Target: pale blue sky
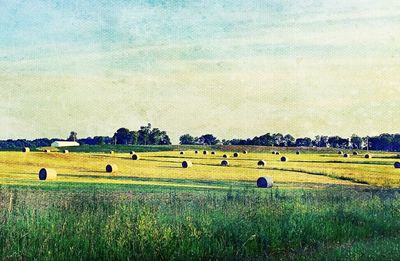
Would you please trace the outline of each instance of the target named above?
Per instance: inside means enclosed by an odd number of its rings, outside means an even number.
[[[0,0],[0,110],[1,138],[66,136],[70,130],[76,130],[80,136],[97,135],[111,135],[116,128],[123,126],[134,129],[148,122],[167,130],[175,142],[180,134],[188,132],[196,135],[211,132],[223,138],[247,137],[269,132],[288,132],[298,136],[324,134],[350,135],[356,133],[363,135],[384,132],[399,132],[400,122],[394,119],[400,108],[399,88],[400,74],[400,2],[392,0],[378,1],[363,0],[335,1],[217,1],[145,1],[20,1]]]

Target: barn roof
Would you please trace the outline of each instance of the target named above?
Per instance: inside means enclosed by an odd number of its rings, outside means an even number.
[[[64,147],[75,146],[79,146],[81,145],[77,142],[71,141],[55,141],[50,145],[53,147]]]

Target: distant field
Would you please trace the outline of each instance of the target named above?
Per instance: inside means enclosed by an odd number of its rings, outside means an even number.
[[[127,153],[108,154],[100,152],[84,153],[0,152],[0,255],[0,259],[86,259],[140,260],[201,259],[280,260],[337,259],[367,260],[372,259],[400,259],[399,239],[400,221],[400,169],[393,168],[393,163],[398,160],[395,153],[371,153],[374,157],[366,160],[362,154],[348,158],[337,155],[336,151],[295,154],[295,150],[281,151],[281,155],[274,155],[252,147],[249,154],[240,154],[238,158],[232,158],[233,151],[216,151],[216,155],[195,154],[192,147],[162,147],[170,151],[147,152],[150,147],[123,148]],[[59,173],[56,181],[38,181],[38,172],[41,167],[54,168]],[[275,183],[272,189],[256,189],[256,179],[261,176],[272,176]],[[105,172],[106,164],[116,164],[119,168],[118,172],[111,174]],[[226,153],[230,155],[230,167],[218,166]],[[193,167],[185,170],[180,165],[183,160],[193,161]],[[138,151],[141,158],[137,161],[131,160],[130,150]],[[256,163],[261,159],[266,162],[265,168],[259,168]],[[102,147],[104,151],[112,150],[119,151],[117,147]],[[286,156],[289,162],[280,162],[280,156]],[[179,149],[186,149],[185,155],[180,155]]]
[[[302,151],[303,154],[336,154],[339,150],[345,153],[351,153],[354,151],[350,149],[324,148],[312,147],[284,147],[262,146],[251,146],[229,145],[216,145],[212,146],[192,145],[149,145],[145,146],[141,145],[119,145],[105,144],[103,145],[82,145],[78,147],[56,148],[51,147],[37,148],[32,148],[32,151],[41,151],[44,149],[49,149],[53,151],[60,151],[67,149],[72,152],[99,153],[105,153],[111,150],[118,153],[129,153],[130,151],[143,152],[177,151],[184,150],[182,151],[203,150],[212,150],[229,152],[246,150],[252,153],[270,153],[273,151],[279,151],[285,153],[293,153],[298,150]],[[374,152],[380,155],[387,155],[399,157],[400,153],[388,152]],[[0,150],[1,151],[20,151],[20,148],[9,150]],[[361,153],[368,153],[364,150],[357,150]]]
[[[67,149],[72,152],[96,153],[105,153],[111,151],[111,150],[115,152],[122,153],[129,153],[130,151],[143,152],[151,152],[166,151],[170,151],[175,148],[171,145],[151,145],[147,146],[131,145],[114,145],[106,144],[104,145],[82,145],[78,147],[56,148],[50,147],[46,147],[49,149],[55,151],[61,151]],[[38,148],[39,151],[44,148]]]

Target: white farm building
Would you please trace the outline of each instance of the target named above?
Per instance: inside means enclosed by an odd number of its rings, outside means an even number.
[[[81,145],[77,142],[71,141],[54,141],[51,145],[51,147],[68,147],[79,146]]]

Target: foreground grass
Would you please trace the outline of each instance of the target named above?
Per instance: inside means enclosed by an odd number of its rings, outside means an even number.
[[[198,260],[221,259],[257,260],[306,259],[343,259],[364,260],[399,259],[400,199],[397,191],[389,190],[335,188],[320,190],[285,190],[277,189],[265,190],[245,188],[222,190],[161,189],[157,187],[152,190],[131,190],[129,186],[116,190],[99,189],[90,185],[74,191],[63,188],[56,189],[4,186],[0,187],[0,259],[79,260]]]

